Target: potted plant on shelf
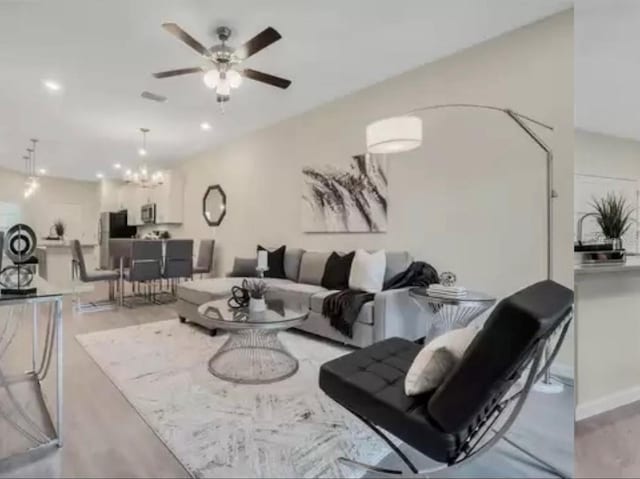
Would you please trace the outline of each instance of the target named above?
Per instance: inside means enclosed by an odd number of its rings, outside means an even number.
[[[63,240],[66,227],[63,221],[59,219],[54,222],[53,227],[55,234],[57,235],[59,239]]]
[[[632,215],[634,209],[627,205],[626,199],[620,195],[613,193],[608,193],[606,197],[592,200],[592,205],[596,212],[596,218],[604,236],[611,242],[614,250],[618,250],[622,249],[622,237],[627,231],[631,225]]]
[[[247,290],[250,296],[249,303],[249,312],[261,312],[266,310],[265,294],[267,290],[267,286],[265,282],[261,280],[253,280],[247,282]]]

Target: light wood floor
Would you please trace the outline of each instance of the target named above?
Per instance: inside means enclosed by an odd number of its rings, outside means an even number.
[[[76,334],[175,318],[175,314],[171,306],[149,306],[96,313],[74,315],[67,300],[65,304],[64,327],[65,360],[64,369],[64,432],[65,446],[54,453],[32,464],[8,471],[0,471],[0,477],[189,477],[186,471],[78,343],[75,338]],[[562,470],[571,474],[573,467],[573,388],[568,388],[560,396],[532,394],[510,436]],[[468,465],[435,477],[543,477],[549,474],[509,446],[503,444]],[[391,455],[380,464],[389,467],[399,467],[398,459]],[[18,338],[25,350],[30,350],[29,334]],[[407,450],[422,468],[422,459]],[[99,292],[91,296],[104,296]]]
[[[69,300],[65,298],[64,319],[64,447],[34,464],[10,471],[0,471],[0,475],[28,477],[190,477],[186,471],[84,350],[75,339],[76,334],[121,327],[177,317],[170,306],[151,306],[85,314],[73,314]],[[30,350],[28,334],[15,338],[24,342],[24,349]],[[49,393],[53,398],[53,389]]]
[[[640,477],[640,401],[609,412],[578,422],[576,426],[575,451],[576,457],[576,477],[624,477],[635,478]]]

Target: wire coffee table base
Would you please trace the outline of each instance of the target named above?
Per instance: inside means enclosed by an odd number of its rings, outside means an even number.
[[[209,361],[208,368],[211,374],[226,381],[242,384],[266,384],[283,380],[295,374],[299,367],[298,361],[281,342],[277,336],[280,330],[274,329],[246,329],[242,330],[229,330],[227,340],[224,344]]]

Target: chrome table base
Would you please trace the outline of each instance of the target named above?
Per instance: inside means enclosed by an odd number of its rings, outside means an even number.
[[[44,296],[40,297],[17,298],[0,302],[0,312],[9,312],[0,317],[0,427],[0,435],[5,457],[0,457],[0,472],[17,466],[37,458],[48,451],[62,446],[63,378],[62,296]],[[10,375],[6,372],[6,364],[2,361],[16,336],[20,326],[29,322],[25,315],[28,304],[33,308],[32,319],[32,333],[31,370],[24,373]],[[49,375],[55,351],[56,374],[54,385],[56,398],[55,407],[55,415],[51,413],[43,393],[43,382]],[[50,314],[45,323],[45,339],[40,352],[38,329],[40,319],[38,308],[41,303],[50,303]],[[15,437],[22,444],[29,444],[25,448],[21,447],[12,452],[10,448],[11,437]],[[25,401],[25,391],[29,392]]]
[[[226,342],[210,360],[208,366],[211,374],[226,381],[243,384],[265,384],[284,380],[297,372],[299,365],[297,359],[292,356],[277,336],[279,330],[266,330],[250,329],[248,330],[230,330]]]

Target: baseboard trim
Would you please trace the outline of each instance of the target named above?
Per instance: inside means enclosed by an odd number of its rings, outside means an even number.
[[[640,386],[636,386],[631,388],[619,391],[601,398],[583,403],[577,405],[575,415],[576,417],[576,421],[579,421],[638,401],[640,400]]]

